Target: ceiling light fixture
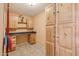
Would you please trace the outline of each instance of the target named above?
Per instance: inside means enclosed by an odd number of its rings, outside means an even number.
[[[36,3],[28,3],[28,5],[32,6],[36,5]]]

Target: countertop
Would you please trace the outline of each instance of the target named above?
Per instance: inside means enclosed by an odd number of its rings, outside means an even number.
[[[10,32],[9,35],[17,35],[28,34],[26,35],[31,34],[36,34],[36,32],[34,31],[27,31],[23,32]]]

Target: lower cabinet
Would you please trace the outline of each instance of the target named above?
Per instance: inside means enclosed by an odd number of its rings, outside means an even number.
[[[16,36],[12,36],[12,38],[13,50],[16,50]]]
[[[11,36],[12,42],[12,48],[8,48],[8,51],[11,52],[16,50],[16,36]]]
[[[18,44],[23,43],[28,41],[28,36],[26,35],[20,35],[16,36],[16,44]]]
[[[28,35],[27,34],[25,35],[17,35],[16,38],[16,44],[18,44],[22,43],[27,42],[31,44],[35,44],[36,42],[36,34],[32,34]]]
[[[36,34],[30,34],[32,35],[28,36],[28,42],[31,44],[35,44],[36,42]]]

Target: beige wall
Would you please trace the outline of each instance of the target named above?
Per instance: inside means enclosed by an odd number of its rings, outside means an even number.
[[[45,33],[46,29],[45,30],[46,26],[44,25],[46,25],[45,12],[44,11],[39,14],[35,16],[34,17],[33,21],[34,19],[34,29],[37,33],[36,36],[37,44],[38,44],[42,47],[40,48],[41,50],[40,53],[41,51],[44,56],[45,54],[45,45],[46,33],[45,35],[46,31]]]
[[[3,26],[4,28],[3,24],[3,20],[4,12],[4,8],[3,4],[0,3],[0,55],[3,55],[1,54],[2,52],[2,46],[3,34]]]
[[[12,28],[12,27],[14,28],[13,25],[11,26],[12,23],[14,23],[15,24],[16,23],[15,27],[16,26],[17,29],[18,27],[26,27],[26,24],[18,24],[18,21],[19,21],[19,15],[22,15],[18,13],[13,13],[13,12],[10,12],[10,28]],[[24,20],[26,22],[27,19],[29,24],[28,23],[29,27],[33,27],[31,25],[32,24],[32,20],[30,16],[27,16],[27,15],[23,15],[26,18]],[[20,32],[20,31],[22,32],[22,31],[27,31],[26,29],[19,29],[15,31]],[[13,22],[13,20],[15,21]],[[16,17],[14,18],[14,17]],[[13,17],[13,18],[12,18]],[[15,19],[15,20],[14,20]],[[16,21],[17,20],[17,21]],[[15,23],[14,22],[15,22]],[[31,24],[30,23],[31,23]]]

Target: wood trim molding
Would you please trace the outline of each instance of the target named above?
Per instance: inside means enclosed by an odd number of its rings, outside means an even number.
[[[18,24],[28,24],[25,22],[18,22]]]
[[[18,29],[16,28],[9,28],[10,31],[16,31]]]
[[[19,27],[16,29],[28,29],[25,27]]]

